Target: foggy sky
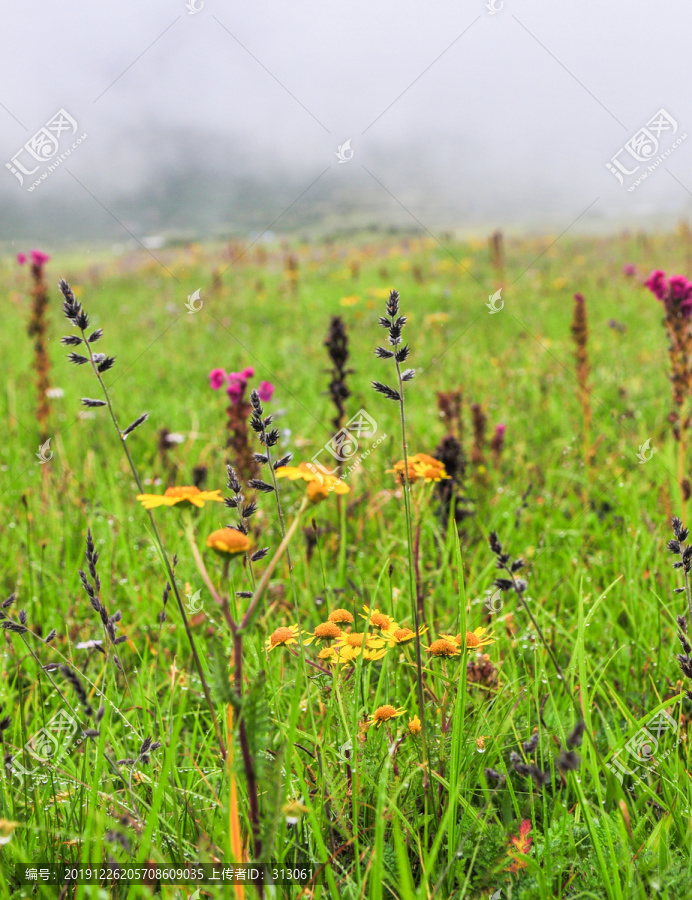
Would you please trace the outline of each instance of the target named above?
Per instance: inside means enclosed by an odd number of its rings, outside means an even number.
[[[692,210],[692,104],[688,64],[692,9],[682,0],[619,0],[610,4],[588,0],[505,0],[500,11],[491,15],[483,0],[418,2],[300,0],[296,4],[267,0],[242,5],[221,0],[204,0],[201,12],[190,15],[183,0],[94,2],[25,0],[20,4],[3,4],[0,64],[0,237],[4,240],[50,232],[124,239],[167,230],[211,232],[221,227],[262,230],[276,220],[274,231],[322,223],[398,224],[425,228],[503,226],[588,229],[672,223]],[[4,164],[62,107],[89,137],[32,193],[22,188]],[[662,107],[678,122],[677,137],[691,133],[635,191],[620,185],[604,164]],[[354,158],[340,165],[335,150],[349,138]],[[668,149],[674,138],[663,134],[660,150]]]

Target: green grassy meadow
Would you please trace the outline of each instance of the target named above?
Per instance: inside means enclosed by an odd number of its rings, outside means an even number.
[[[393,235],[285,245],[196,245],[116,256],[47,250],[49,383],[64,394],[50,399],[50,462],[40,464],[33,349],[26,330],[30,314],[30,272],[9,257],[1,259],[3,317],[0,470],[2,598],[17,593],[7,618],[26,612],[26,634],[4,630],[2,657],[3,750],[35,774],[20,780],[5,767],[0,799],[0,894],[10,897],[191,897],[197,884],[59,887],[17,883],[15,863],[156,864],[263,861],[320,873],[314,884],[265,888],[265,896],[367,898],[571,898],[692,898],[692,874],[688,715],[679,665],[675,618],[687,608],[667,546],[673,514],[687,522],[676,475],[666,334],[660,306],[640,282],[653,268],[692,275],[692,237],[685,227],[665,235],[507,237],[504,265],[492,264],[487,241]],[[223,757],[175,597],[170,594],[160,623],[167,570],[107,408],[83,409],[79,398],[102,396],[90,365],[72,366],[59,339],[74,330],[63,314],[58,279],[65,278],[103,336],[97,349],[117,359],[103,376],[121,429],[146,411],[150,416],[126,441],[148,494],[188,484],[204,470],[204,490],[226,489],[226,396],[208,385],[211,369],[256,370],[250,385],[271,381],[275,394],[263,407],[281,433],[275,454],[309,462],[334,433],[325,340],[332,315],[342,316],[349,340],[347,419],[364,409],[386,437],[348,477],[349,493],[301,508],[306,482],[278,481],[287,528],[300,516],[290,542],[296,604],[285,554],[277,561],[243,637],[242,693],[235,693],[233,636],[195,561],[184,527],[188,517],[210,580],[239,622],[255,589],[241,557],[225,562],[205,547],[206,535],[238,519],[234,510],[212,502],[190,515],[175,506],[152,511],[183,599],[201,591],[190,624],[227,756]],[[421,639],[425,737],[407,726],[420,713],[415,645],[393,646],[383,658],[330,666],[317,644],[264,647],[275,629],[298,624],[307,634],[337,608],[349,610],[362,631],[364,604],[413,629],[408,533],[403,489],[390,469],[403,458],[399,405],[371,389],[372,380],[395,384],[394,364],[373,355],[387,335],[378,325],[391,288],[398,289],[414,378],[405,388],[407,452],[433,454],[449,429],[438,410],[437,392],[461,389],[465,473],[457,485],[467,516],[444,516],[435,485],[416,482],[410,492],[421,609],[428,629]],[[605,762],[659,710],[666,710],[678,730],[660,735],[659,761],[638,784],[627,774],[621,786]],[[64,697],[93,735],[55,761],[30,759],[21,748],[65,706]],[[494,530],[508,553],[526,560],[527,602],[547,646],[513,591],[492,611],[487,604],[497,572],[487,536]],[[587,453],[570,328],[576,291],[586,297],[592,419]],[[99,555],[100,599],[126,640],[104,655],[87,642],[108,640],[80,580],[88,527]],[[270,552],[253,566],[257,584],[282,541],[275,497],[260,491],[251,525],[252,544]],[[448,660],[425,651],[434,639],[483,627],[492,633],[486,660],[467,646]],[[257,781],[262,859],[256,857],[239,721],[244,720]],[[562,772],[557,759],[578,721],[586,723],[578,768]],[[483,458],[474,460],[471,404],[480,404],[488,422]],[[70,665],[102,719],[96,725],[63,672],[49,664]],[[258,897],[255,888],[203,884],[198,897]],[[511,752],[550,775],[543,787],[510,763]],[[498,423],[507,426],[501,454],[492,454],[488,444]],[[376,726],[374,710],[389,705],[404,712]],[[485,304],[501,286],[504,307],[492,315]],[[147,737],[162,744],[145,761],[137,758]],[[198,288],[203,307],[190,314],[184,302]],[[654,455],[641,464],[636,453],[648,439]],[[181,437],[162,451],[161,429]],[[548,648],[565,675],[558,679]]]

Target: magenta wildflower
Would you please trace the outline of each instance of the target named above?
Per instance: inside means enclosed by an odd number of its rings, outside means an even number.
[[[218,390],[224,383],[226,376],[224,370],[219,368],[215,368],[209,373],[210,385],[213,390]]]
[[[506,425],[503,423],[499,423],[495,428],[494,434],[490,442],[490,447],[495,463],[498,464],[504,445],[504,441],[506,429]]]
[[[629,263],[624,265],[622,270],[625,275],[629,277],[636,275],[636,267],[633,263]]]
[[[683,303],[689,301],[692,296],[692,284],[686,277],[679,275],[674,275],[669,278],[668,283],[671,293],[672,299]]]
[[[245,383],[240,381],[231,381],[228,385],[226,392],[231,403],[235,403],[239,402],[242,396],[245,385]]]
[[[26,254],[20,252],[20,253],[17,254],[17,262],[19,265],[23,265],[27,262],[27,258]]]
[[[649,277],[644,283],[647,288],[656,296],[659,301],[662,301],[667,297],[668,289],[665,272],[662,270],[654,270]]]
[[[41,266],[50,260],[50,256],[42,251],[33,249],[31,252],[31,262],[36,265]]]
[[[244,393],[249,379],[255,375],[254,367],[247,367],[240,371],[233,371],[227,372],[221,368],[213,369],[209,374],[211,388],[217,390],[225,384],[228,398],[232,406],[243,402]],[[258,391],[260,398],[265,402],[271,399],[275,388],[269,381],[261,381]]]
[[[692,318],[692,283],[683,275],[674,275],[667,279],[664,270],[654,270],[644,284],[666,306],[667,312],[679,313],[686,319]]]
[[[265,380],[266,381],[261,381],[258,390],[258,396],[262,402],[266,402],[270,401],[273,395],[274,391],[274,386],[272,383]]]

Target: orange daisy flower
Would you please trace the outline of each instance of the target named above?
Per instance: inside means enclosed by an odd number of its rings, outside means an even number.
[[[453,640],[441,638],[434,641],[426,650],[431,656],[441,658],[447,658],[456,656],[460,654],[460,646]]]
[[[308,645],[314,641],[329,641],[337,639],[342,635],[342,631],[335,623],[328,621],[317,626],[312,634],[304,641],[305,645]]]
[[[250,548],[251,544],[250,539],[238,529],[230,527],[226,527],[215,531],[206,538],[206,546],[220,554],[226,554],[235,555],[244,553]]]
[[[449,477],[446,472],[444,465],[440,461],[429,455],[424,453],[419,453],[408,457],[408,480],[412,483],[422,479],[426,482],[438,482]],[[393,469],[387,471],[396,473],[403,484],[404,478],[404,472],[406,467],[404,461],[400,460],[399,462],[395,463]]]
[[[402,715],[407,711],[403,708],[398,709],[388,704],[376,708],[372,718],[377,728],[378,727],[385,722]]]
[[[287,646],[296,643],[300,636],[298,624],[289,626],[277,628],[267,639],[265,643],[265,648],[270,651],[280,646]]]

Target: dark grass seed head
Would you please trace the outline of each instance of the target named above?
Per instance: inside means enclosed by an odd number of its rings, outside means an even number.
[[[533,753],[537,746],[539,742],[540,736],[538,732],[534,732],[529,740],[522,744],[525,753],[529,754]]]

